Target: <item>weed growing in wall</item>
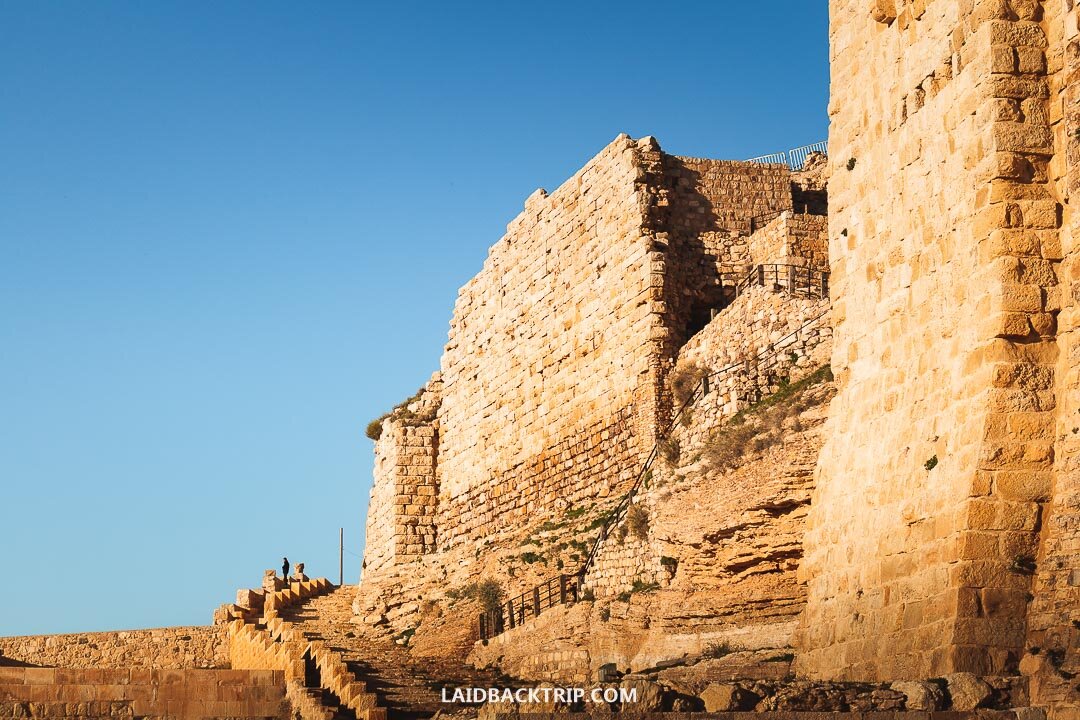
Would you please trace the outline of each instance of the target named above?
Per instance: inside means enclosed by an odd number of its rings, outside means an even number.
[[[647,540],[648,536],[650,518],[647,510],[641,504],[632,504],[627,513],[625,526],[629,532],[639,539],[643,541]]]
[[[679,462],[680,452],[680,443],[678,439],[669,436],[659,441],[659,454],[670,464],[674,465]]]
[[[693,394],[700,384],[702,379],[708,374],[708,369],[694,362],[690,362],[674,369],[669,377],[669,382],[673,398],[677,407],[681,407]]]
[[[733,415],[729,422],[712,433],[703,453],[704,458],[715,468],[731,469],[739,465],[747,454],[763,452],[783,441],[785,425],[795,432],[801,432],[804,426],[798,415],[815,403],[805,396],[805,391],[813,386],[832,379],[831,369],[826,365],[799,381],[782,385],[778,391],[750,407],[744,409]]]

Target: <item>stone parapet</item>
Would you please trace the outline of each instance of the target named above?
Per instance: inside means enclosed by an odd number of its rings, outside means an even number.
[[[169,669],[194,668],[228,668],[227,637],[220,626],[188,626],[138,630],[13,637],[0,637],[0,665],[6,660],[48,667],[81,668],[146,668]]]
[[[284,720],[290,717],[283,673],[273,671],[145,669],[52,669],[0,667],[0,717],[111,718],[232,718],[236,719],[277,718]]]

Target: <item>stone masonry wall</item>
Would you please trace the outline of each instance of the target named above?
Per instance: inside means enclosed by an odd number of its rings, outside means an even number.
[[[748,404],[748,398],[775,393],[781,378],[797,377],[829,360],[831,332],[823,318],[830,301],[789,295],[752,286],[686,344],[679,354],[677,368],[685,368],[692,364],[714,371],[738,363],[745,363],[726,376],[713,380],[709,395],[699,399],[690,408],[690,422],[677,424],[671,436],[680,443],[680,456],[689,457],[700,451],[713,431],[729,417]],[[661,561],[664,547],[655,537],[621,536],[616,529],[602,547],[587,578],[587,584],[600,597],[615,595],[630,589],[635,581],[665,585],[671,576]],[[657,514],[657,493],[647,486],[637,498],[650,518]],[[822,319],[796,334],[791,334],[814,318]],[[759,363],[750,360],[759,357],[766,358]]]
[[[212,670],[86,669],[0,668],[0,717],[101,718],[264,718],[291,718],[285,694],[283,673],[264,671]]]
[[[769,264],[776,263],[806,266],[825,271],[829,270],[828,255],[828,235],[827,218],[823,216],[802,214],[783,213],[753,233],[749,241],[748,253],[752,264]]]
[[[790,205],[790,178],[784,169],[666,156],[651,137],[636,142],[622,135],[549,196],[537,190],[491,252],[483,270],[460,291],[441,368],[445,386],[440,413],[438,542],[441,550],[481,538],[559,503],[577,503],[624,487],[655,440],[656,429],[668,406],[663,379],[702,299],[718,282],[722,244],[701,239],[709,233],[731,236],[720,223],[749,223],[749,214]]]
[[[1074,678],[1080,674],[1080,460],[1080,339],[1080,249],[1077,245],[1079,216],[1073,202],[1080,188],[1080,86],[1080,11],[1070,3],[1045,3],[1042,24],[1048,39],[1046,59],[1050,82],[1048,117],[1053,132],[1055,151],[1046,168],[1056,196],[1064,201],[1059,276],[1062,285],[1061,310],[1057,317],[1057,342],[1060,349],[1057,367],[1057,413],[1052,500],[1045,515],[1033,591],[1027,622],[1027,647],[1040,649],[1022,659],[1021,670],[1031,676],[1030,689],[1032,703],[1052,707],[1051,718],[1080,715],[1080,686]]]
[[[382,433],[376,442],[374,479],[369,502],[365,536],[364,575],[371,575],[394,563],[404,563],[434,551],[436,540],[435,520],[438,489],[436,477],[439,435],[436,415],[441,400],[442,380],[437,372],[415,399],[391,413],[382,423]]]
[[[790,210],[792,202],[791,172],[784,166],[669,156],[655,150],[642,154],[649,173],[649,185],[656,198],[646,222],[655,231],[658,243],[665,245],[664,269],[669,271],[664,284],[664,325],[667,331],[663,350],[664,358],[673,358],[681,345],[711,320],[710,310],[723,306],[725,285],[730,287],[732,277],[741,276],[750,260],[748,249],[749,235],[754,219]]]
[[[830,413],[828,440],[819,460],[802,573],[810,592],[798,639],[797,672],[814,677],[881,680],[968,671],[985,674],[1014,670],[1024,641],[1024,619],[1030,582],[1025,559],[1033,554],[1053,459],[1055,346],[1050,341],[1058,302],[1053,257],[1060,210],[1045,186],[1045,158],[1051,150],[1046,110],[1045,33],[1034,17],[1040,3],[981,0],[908,2],[830,0],[832,77],[829,190],[834,342],[832,366],[840,389]]]
[[[710,379],[710,393],[696,401],[690,409],[692,423],[675,431],[683,450],[690,453],[702,447],[710,432],[758,397],[776,392],[781,378],[793,379],[829,361],[831,330],[828,325],[829,300],[777,293],[762,287],[750,287],[681,349],[676,367],[684,369],[694,365],[713,373],[736,364],[742,364],[727,373]],[[821,320],[809,324],[815,317]]]
[[[15,661],[43,667],[87,668],[229,668],[228,641],[222,626],[191,626],[138,630],[52,635],[5,637],[0,638],[0,666],[6,661]]]

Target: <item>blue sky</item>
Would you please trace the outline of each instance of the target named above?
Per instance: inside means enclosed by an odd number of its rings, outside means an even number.
[[[347,549],[360,554],[373,450],[363,433],[367,421],[417,389],[437,367],[455,297],[535,187],[554,188],[618,134],[653,135],[673,154],[740,159],[824,139],[827,131],[827,12],[824,3],[576,3],[4,2],[0,6],[0,483],[2,494],[0,635],[209,623],[212,610],[288,555],[317,575],[337,576],[337,527],[344,527]],[[346,554],[346,579],[356,582],[360,558]]]

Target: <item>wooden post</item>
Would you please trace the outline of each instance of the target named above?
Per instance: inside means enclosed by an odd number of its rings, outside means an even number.
[[[533,590],[533,606],[534,616],[538,616],[541,612],[540,595],[540,590],[539,586],[535,586]]]
[[[757,265],[758,284],[763,287],[765,286],[765,265]]]
[[[487,632],[486,612],[479,615],[479,639],[483,641],[484,640],[488,639]]]
[[[703,397],[708,395],[710,391],[709,378],[707,375],[702,378],[702,385]]]
[[[559,575],[559,592],[560,604],[565,604],[567,599],[567,575]]]
[[[822,299],[829,297],[828,278],[828,274],[823,271],[821,278],[821,295]]]
[[[509,622],[509,627],[511,628],[515,627],[515,620],[514,611],[513,600],[509,600],[507,606]]]

